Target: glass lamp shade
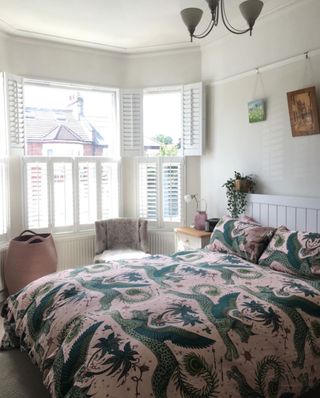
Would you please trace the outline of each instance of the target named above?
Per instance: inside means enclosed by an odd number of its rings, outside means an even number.
[[[264,4],[261,0],[247,0],[242,3],[239,5],[240,11],[244,18],[247,22],[251,30],[254,25],[256,20],[260,14]]]
[[[184,200],[186,203],[190,203],[191,202],[193,198],[191,194],[187,194],[184,196]]]
[[[189,31],[191,35],[193,34],[202,17],[203,12],[201,9],[195,8],[186,8],[181,11],[181,15],[182,19]]]

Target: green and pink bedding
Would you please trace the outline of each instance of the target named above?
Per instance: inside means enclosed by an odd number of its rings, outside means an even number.
[[[229,253],[220,253],[201,250],[193,252],[181,252],[171,257],[153,256],[143,259],[103,263],[49,275],[32,283],[15,295],[9,297],[2,309],[6,332],[2,342],[2,349],[19,348],[26,351],[32,360],[42,371],[44,383],[54,398],[208,398],[213,397],[242,398],[277,397],[286,398],[299,396],[320,384],[320,280],[278,272],[249,262]]]

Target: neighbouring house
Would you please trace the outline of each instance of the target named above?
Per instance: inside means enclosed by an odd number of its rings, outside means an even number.
[[[108,148],[108,145],[103,143],[103,138],[97,129],[82,115],[75,116],[73,109],[50,109],[30,107],[26,107],[25,114],[25,129],[27,140],[27,155],[34,156],[62,156],[66,155],[79,156],[99,156],[103,155],[103,151]]]

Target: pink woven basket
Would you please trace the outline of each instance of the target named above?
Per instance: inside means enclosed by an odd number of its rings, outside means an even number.
[[[34,280],[51,273],[56,272],[57,266],[57,254],[53,238],[50,233],[38,234],[29,230],[25,230],[17,237],[11,240],[8,248],[6,260],[4,268],[4,279],[9,294],[12,294],[18,291]]]

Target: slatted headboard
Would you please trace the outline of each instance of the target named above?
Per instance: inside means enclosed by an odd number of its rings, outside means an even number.
[[[296,230],[320,233],[320,198],[308,198],[284,196],[256,194],[250,194],[248,197],[248,204],[246,214],[265,225],[275,227],[282,225],[286,225],[289,229]]]

